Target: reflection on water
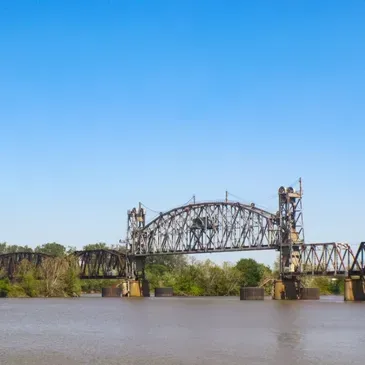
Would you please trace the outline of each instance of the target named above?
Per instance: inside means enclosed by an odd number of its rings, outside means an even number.
[[[236,298],[104,298],[94,296],[74,299],[0,299],[0,364],[127,364],[131,365],[160,364],[214,365],[219,364],[295,364],[338,365],[363,363],[365,352],[363,345],[365,303],[344,303],[341,297],[327,297],[317,301],[241,301]]]

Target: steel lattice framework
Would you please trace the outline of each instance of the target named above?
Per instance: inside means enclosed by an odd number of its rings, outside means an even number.
[[[355,256],[349,244],[331,242],[333,243],[326,243],[306,244],[300,245],[299,250],[294,252],[293,261],[295,264],[296,269],[293,275],[325,276],[335,277],[358,276],[365,277],[365,242],[361,243]],[[80,270],[80,278],[87,279],[101,279],[126,278],[130,269],[130,262],[128,256],[119,251],[98,249],[100,250],[78,251],[72,254],[77,257]],[[26,252],[18,252],[0,255],[0,269],[6,276],[13,280],[18,265],[24,260],[26,260],[39,267],[45,259],[52,259],[52,256],[40,253]]]
[[[128,217],[128,231],[129,253],[135,256],[145,256],[165,254],[181,254],[196,253],[238,251],[273,249],[278,247],[279,232],[277,216],[251,205],[245,205],[240,203],[223,201],[225,202],[214,202],[196,203],[178,207],[160,215],[145,226],[140,224],[145,215],[134,210],[130,211]]]
[[[4,274],[11,279],[13,279],[17,268],[23,260],[26,260],[33,264],[37,267],[41,265],[44,259],[52,257],[46,254],[31,252],[16,252],[10,253],[0,255],[0,271],[4,271]]]
[[[73,253],[78,259],[80,271],[80,278],[85,279],[102,279],[123,278],[126,276],[127,264],[127,256],[119,251],[114,250],[96,249],[98,250],[77,251]]]
[[[358,275],[362,277],[363,279],[365,276],[365,242],[361,242],[360,244],[354,260],[351,266],[349,271],[349,275],[353,275],[354,276]]]
[[[329,276],[334,277],[343,276],[347,276],[351,270],[351,266],[355,265],[356,259],[349,245],[344,243],[332,243],[306,244],[299,247],[300,258],[299,273],[301,274],[315,276]]]

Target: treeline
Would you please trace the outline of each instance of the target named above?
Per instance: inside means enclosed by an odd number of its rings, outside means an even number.
[[[241,259],[236,264],[224,263],[221,265],[216,264],[209,260],[203,262],[188,258],[180,255],[181,256],[162,256],[147,259],[146,272],[146,276],[150,283],[151,290],[157,287],[173,287],[174,291],[177,295],[212,296],[227,296],[238,295],[240,287],[245,286],[258,286],[275,277],[276,275],[269,267],[259,263],[252,259]],[[267,290],[267,294],[271,294],[271,286],[266,286]]]
[[[157,287],[173,287],[175,294],[190,296],[230,296],[238,295],[240,287],[249,286],[264,286],[267,295],[271,295],[272,286],[271,281],[279,277],[278,265],[277,260],[274,264],[273,269],[252,259],[240,259],[237,263],[233,264],[226,262],[220,265],[216,264],[209,260],[200,261],[185,255],[167,255],[163,256],[148,257],[146,263],[146,277],[149,281],[151,290]],[[25,261],[18,267],[15,277],[12,282],[5,278],[5,273],[0,273],[0,296],[16,297],[21,296],[28,297],[77,296],[83,293],[100,292],[102,288],[117,284],[119,280],[80,280],[78,276],[78,269],[77,262],[70,254],[76,250],[74,247],[66,247],[60,244],[52,242],[32,248],[0,243],[0,254],[15,252],[39,252],[57,257],[45,260],[41,266],[37,268],[32,266],[29,262]],[[309,277],[302,280],[306,287],[319,287],[322,295],[343,293],[343,281],[320,277],[314,278]],[[108,246],[103,242],[84,246],[82,250],[107,249],[125,249],[120,246]]]
[[[24,259],[17,267],[12,282],[6,277],[6,273],[0,271],[0,297],[63,297],[78,296],[81,291],[81,284],[78,275],[78,266],[75,258],[70,256],[51,258],[43,260],[41,265],[37,266]]]
[[[9,245],[5,242],[2,243],[0,243],[0,254],[3,254],[19,252],[31,252],[42,253],[47,254],[52,256],[63,257],[76,251],[76,247],[68,246],[67,247],[55,242],[40,245],[33,249],[27,246]],[[109,246],[103,242],[99,242],[94,244],[90,244],[83,247],[83,250],[110,249],[119,250],[125,248],[122,246]]]
[[[222,265],[218,265],[209,260],[203,262],[194,260],[190,260],[185,256],[162,256],[154,258],[148,258],[146,269],[146,275],[152,290],[156,287],[173,287],[174,291],[177,295],[216,296],[222,296],[239,295],[239,287],[264,286],[266,295],[272,295],[272,281],[279,278],[278,259],[274,264],[273,270],[269,267],[259,263],[252,259],[241,259],[235,264],[223,263]],[[319,287],[321,295],[339,294],[343,293],[343,280],[339,280],[323,277],[307,277],[302,280],[305,287]]]

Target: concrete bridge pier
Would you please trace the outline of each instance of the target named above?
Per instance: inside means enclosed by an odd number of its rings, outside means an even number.
[[[274,281],[274,288],[273,299],[278,300],[319,300],[319,288],[302,288],[299,278],[286,278]]]
[[[365,299],[364,280],[360,278],[346,278],[344,284],[344,300],[347,301],[365,301]]]
[[[274,281],[274,294],[273,299],[278,300],[283,300],[285,299],[290,300],[294,300],[299,299],[299,283],[297,280],[289,279],[282,279]]]

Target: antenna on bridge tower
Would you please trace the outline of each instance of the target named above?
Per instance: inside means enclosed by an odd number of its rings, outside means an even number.
[[[228,202],[228,192],[226,189],[225,196],[225,201]]]

